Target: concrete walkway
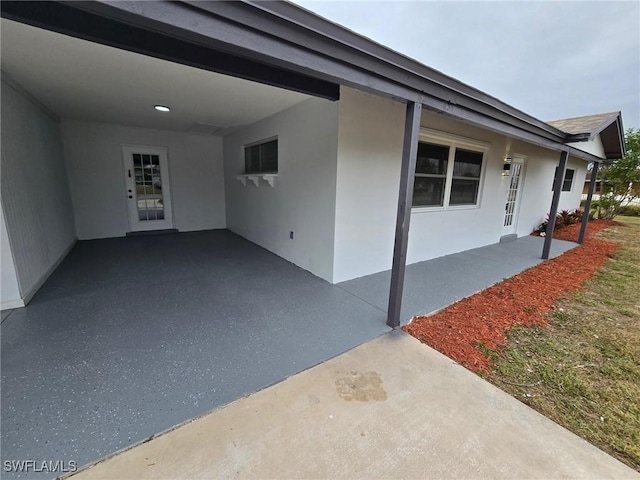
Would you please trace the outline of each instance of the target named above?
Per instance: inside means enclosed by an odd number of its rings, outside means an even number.
[[[181,478],[389,478],[522,478],[598,478],[640,478],[634,471],[408,335],[395,330],[274,386],[246,397],[74,475],[72,479]]]

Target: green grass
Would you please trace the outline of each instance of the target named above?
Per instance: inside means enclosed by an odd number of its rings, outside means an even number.
[[[491,352],[491,357],[495,362],[493,369],[483,377],[532,407],[640,472],[640,217],[617,217],[627,226],[608,229],[600,233],[598,237],[619,242],[622,247],[602,269],[578,292],[559,301],[548,318],[551,327],[515,328],[508,333],[509,344],[501,353]]]
[[[640,217],[632,216],[619,216],[615,219],[621,222],[632,226],[636,225],[640,225]]]

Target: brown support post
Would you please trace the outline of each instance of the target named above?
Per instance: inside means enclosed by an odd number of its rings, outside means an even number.
[[[589,220],[590,209],[592,200],[592,197],[596,187],[597,175],[599,167],[599,163],[595,162],[592,168],[588,193],[582,218],[580,230],[577,243],[582,245],[585,236],[587,224]]]
[[[564,178],[565,174],[568,155],[568,151],[562,151],[561,154],[559,164],[556,173],[553,186],[553,194],[544,243],[542,255],[542,259],[548,259],[549,257],[553,233],[555,226],[555,222]]]
[[[406,261],[409,228],[413,195],[413,190],[422,105],[410,102],[406,106],[406,113],[399,194],[393,258],[387,320],[387,325],[393,328],[400,326],[400,320]]]

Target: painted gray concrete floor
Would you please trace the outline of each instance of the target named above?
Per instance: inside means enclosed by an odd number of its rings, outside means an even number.
[[[1,318],[0,322],[4,322],[7,317],[8,319],[9,315],[14,311],[12,310],[4,310],[0,312]]]
[[[272,384],[387,332],[384,312],[226,230],[147,236],[79,242],[26,308],[14,310],[1,326],[2,396],[2,460],[70,461],[74,460],[79,466],[96,460],[182,422]],[[53,474],[29,472],[27,478],[52,478]],[[26,476],[4,472],[2,478],[17,478]]]
[[[640,479],[636,472],[419,341],[400,331],[392,331],[271,387],[239,400],[102,462],[73,476],[70,480],[157,479],[161,478],[208,479],[478,479]]]
[[[406,323],[414,316],[432,313],[542,262],[541,257],[544,238],[535,236],[526,236],[510,242],[491,245],[410,265],[406,269],[401,320]],[[337,285],[382,310],[387,310],[390,281],[390,270],[340,283]],[[554,258],[571,249],[577,247],[576,243],[553,239],[550,257]]]
[[[17,309],[2,322],[2,460],[73,460],[82,466],[198,415],[281,380],[384,333],[390,272],[367,276],[334,286],[226,230],[147,236],[80,242],[25,309]],[[409,266],[406,275],[403,314],[406,322],[414,315],[435,311],[540,262],[541,238],[527,237],[510,243],[493,245]],[[556,256],[576,245],[555,240],[552,254]],[[50,478],[30,472],[29,478]],[[21,476],[4,473],[9,478]]]

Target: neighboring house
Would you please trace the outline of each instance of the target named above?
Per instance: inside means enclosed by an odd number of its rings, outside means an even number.
[[[590,188],[591,180],[590,178],[586,178],[583,186],[583,190],[582,194],[584,199],[587,196]],[[596,183],[594,188],[593,195],[600,195],[602,192],[602,181],[600,180],[596,180]]]
[[[396,247],[395,279],[400,275],[410,214],[407,263],[417,262],[529,234],[550,212],[554,175],[562,157],[567,161],[557,208],[578,208],[589,163],[620,157],[624,152],[621,116],[617,113],[544,123],[484,93],[298,7],[284,2],[124,2],[120,3],[2,2],[2,309],[25,305],[77,240],[124,236],[133,231],[172,229],[182,231],[226,228],[332,283],[391,269]],[[170,106],[171,112],[153,111],[155,104]],[[413,199],[410,210],[404,209],[404,198]]]

